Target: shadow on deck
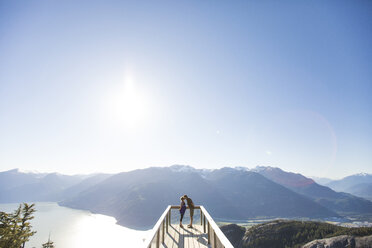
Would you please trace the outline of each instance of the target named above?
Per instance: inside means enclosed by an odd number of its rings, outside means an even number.
[[[163,244],[161,244],[163,247],[168,248],[184,247],[185,248],[205,248],[210,247],[208,244],[208,235],[205,233],[203,233],[203,227],[200,225],[194,225],[193,228],[188,228],[186,227],[182,228],[178,225],[174,224],[169,226],[168,233],[165,234],[165,239]]]

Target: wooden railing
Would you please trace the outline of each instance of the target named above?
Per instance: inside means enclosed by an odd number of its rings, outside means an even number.
[[[204,233],[207,233],[208,240],[208,244],[213,248],[234,248],[230,242],[222,232],[218,226],[203,206],[195,206],[195,209],[200,209],[200,224],[202,225]],[[171,224],[171,215],[172,209],[179,209],[179,206],[174,206],[169,205],[165,210],[153,228],[145,242],[144,248],[160,248],[161,244],[165,242],[166,235],[168,235],[168,228]]]

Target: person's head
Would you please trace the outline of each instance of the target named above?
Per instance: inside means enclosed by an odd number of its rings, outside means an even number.
[[[185,199],[188,199],[188,196],[186,194],[182,197]]]
[[[186,200],[185,199],[184,196],[180,197],[181,202],[182,201]]]

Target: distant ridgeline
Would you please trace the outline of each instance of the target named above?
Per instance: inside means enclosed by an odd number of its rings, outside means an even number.
[[[121,173],[113,175],[103,174],[98,174],[87,176],[68,176],[57,174],[46,174],[24,173],[14,170],[0,173],[0,203],[44,201],[58,201],[61,205],[73,208],[89,210],[95,213],[100,213],[116,217],[120,225],[140,229],[151,228],[164,210],[168,204],[178,204],[180,195],[189,194],[197,205],[204,205],[215,219],[226,220],[245,220],[250,218],[267,217],[297,218],[295,217],[322,218],[339,217],[345,214],[372,214],[372,202],[346,193],[338,193],[327,187],[319,185],[312,180],[299,174],[285,172],[277,168],[265,167],[259,167],[253,170],[248,170],[244,168],[224,168],[216,170],[198,170],[188,166],[173,166],[169,167],[156,167]]]
[[[366,198],[372,200],[372,175],[364,173],[360,173],[355,175],[354,175],[343,178],[344,179],[329,182],[325,185],[331,188],[336,191],[340,191],[350,193],[354,195]]]
[[[250,247],[261,248],[278,248],[289,247],[293,248],[300,247],[308,248],[327,247],[331,248],[350,247],[372,247],[372,227],[348,228],[320,222],[302,221],[288,221],[278,220],[254,226],[247,230],[243,227],[233,224],[220,227],[222,231],[230,241],[235,248],[246,248]],[[327,243],[328,246],[324,246],[318,245]]]

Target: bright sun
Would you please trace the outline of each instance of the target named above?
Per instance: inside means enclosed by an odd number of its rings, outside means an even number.
[[[110,115],[114,122],[129,128],[133,128],[144,122],[148,114],[148,108],[147,99],[144,94],[144,93],[140,91],[131,78],[126,78],[123,84],[110,94],[109,103]]]

